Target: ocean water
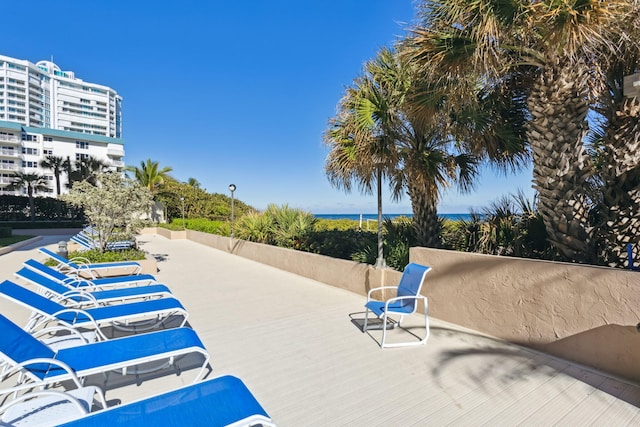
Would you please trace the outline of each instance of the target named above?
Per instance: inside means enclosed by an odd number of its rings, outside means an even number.
[[[362,221],[371,220],[377,220],[377,214],[314,214],[315,217],[321,219],[347,219],[352,220],[359,221],[362,216]],[[453,220],[470,220],[471,217],[470,214],[454,213],[452,214],[439,214],[440,217]],[[413,216],[411,213],[407,214],[389,214],[383,213],[383,218],[387,218],[387,217],[392,219],[400,216],[404,216],[410,218]]]

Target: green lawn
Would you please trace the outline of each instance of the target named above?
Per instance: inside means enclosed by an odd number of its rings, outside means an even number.
[[[12,244],[32,238],[33,236],[28,236],[16,235],[18,236],[5,237],[1,237],[0,240],[0,247],[4,247]]]

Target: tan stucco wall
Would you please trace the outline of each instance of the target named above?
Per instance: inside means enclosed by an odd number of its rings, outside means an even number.
[[[635,327],[640,320],[640,273],[608,268],[465,253],[424,248],[411,248],[410,261],[433,267],[422,292],[429,297],[429,312],[431,316],[519,344],[527,346],[633,380],[640,381],[640,336]],[[384,285],[395,286],[402,274],[391,270],[380,271],[370,266],[350,261],[244,241],[188,230],[186,237],[190,240],[334,286],[365,295],[370,288]]]
[[[616,269],[456,252],[425,248],[411,248],[411,261],[431,266],[434,270],[429,273],[424,292],[428,297],[431,316],[587,365],[631,379],[640,380],[640,335],[635,328],[640,319],[640,273]]]

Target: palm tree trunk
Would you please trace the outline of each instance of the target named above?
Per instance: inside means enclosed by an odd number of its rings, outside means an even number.
[[[440,247],[440,222],[437,213],[437,200],[434,196],[433,191],[427,188],[419,188],[414,184],[409,183],[409,195],[411,200],[413,216],[413,225],[415,232],[418,245],[428,247]]]
[[[28,184],[27,191],[29,200],[30,212],[30,220],[31,222],[35,222],[35,204],[33,194],[33,189],[30,184]]]
[[[551,242],[568,260],[591,263],[596,259],[594,246],[588,225],[588,213],[585,194],[586,182],[590,172],[590,163],[583,145],[583,139],[588,127],[586,120],[588,106],[583,92],[578,83],[586,71],[566,67],[559,61],[555,61],[542,72],[532,89],[528,102],[532,117],[528,133],[533,156],[533,172],[534,184],[539,196],[539,209]]]
[[[606,136],[603,164],[601,175],[603,183],[602,198],[599,208],[601,219],[598,229],[599,233],[598,240],[601,256],[609,266],[628,267],[626,245],[632,243],[634,255],[638,256],[640,233],[640,219],[637,214],[640,210],[640,101],[636,98],[623,100],[615,115],[610,117],[609,132]]]

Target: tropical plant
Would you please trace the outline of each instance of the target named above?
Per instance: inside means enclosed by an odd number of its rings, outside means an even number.
[[[592,100],[601,93],[613,59],[620,55],[620,46],[632,44],[639,38],[630,36],[628,22],[637,22],[637,2],[623,1],[579,1],[565,0],[546,2],[518,0],[500,1],[429,0],[423,3],[421,24],[416,27],[408,41],[410,56],[430,78],[445,88],[448,99],[462,106],[479,101],[466,95],[480,85],[503,93],[507,101],[526,102],[528,112],[527,135],[533,157],[533,175],[539,199],[539,209],[551,241],[567,259],[586,262],[596,262],[596,244],[589,223],[589,211],[595,202],[589,198],[593,170],[584,146],[584,138],[588,128],[587,116]]]
[[[141,214],[147,212],[152,200],[151,194],[148,189],[141,186],[136,182],[125,178],[121,174],[113,172],[96,174],[96,186],[85,180],[74,183],[69,193],[61,196],[64,201],[83,208],[88,221],[93,224],[100,251],[104,252],[108,242],[112,240],[118,233],[133,236],[138,227],[142,225]]]
[[[354,181],[363,192],[371,192],[375,179],[382,175],[388,179],[393,198],[398,200],[406,191],[411,199],[414,225],[418,244],[429,246],[438,246],[440,233],[437,206],[442,190],[455,183],[461,191],[471,190],[480,159],[448,130],[445,111],[432,110],[434,115],[428,120],[417,114],[416,85],[420,82],[411,63],[391,49],[382,49],[376,58],[365,65],[364,74],[356,79],[339,104],[337,116],[331,120],[329,129],[325,134],[325,141],[330,150],[325,166],[326,173],[332,184],[349,192]]]
[[[30,221],[35,222],[35,215],[34,192],[49,190],[48,181],[44,176],[37,174],[24,173],[20,172],[16,172],[11,183],[7,188],[10,191],[26,188],[29,201]]]
[[[267,207],[262,213],[249,213],[240,218],[237,224],[235,234],[241,239],[253,241],[261,243],[273,244],[278,246],[296,249],[300,249],[304,244],[306,237],[314,230],[315,218],[312,214],[299,209],[290,208],[287,204],[280,206],[272,204]]]
[[[93,185],[97,185],[98,180],[97,178],[98,174],[108,171],[108,166],[104,161],[92,156],[88,156],[76,161],[74,165],[75,166],[69,173],[69,183],[70,189],[73,185],[73,183],[78,182],[85,181]]]
[[[165,181],[169,176],[169,172],[171,172],[172,168],[168,166],[160,168],[159,162],[153,161],[150,158],[145,161],[140,161],[140,167],[131,166],[127,166],[125,170],[133,173],[134,179],[138,181],[139,184],[146,188],[155,196]]]
[[[44,159],[40,161],[40,166],[45,169],[49,169],[52,170],[56,183],[56,194],[59,196],[61,193],[61,184],[60,177],[62,173],[68,170],[68,164],[69,160],[59,156],[47,155]]]

